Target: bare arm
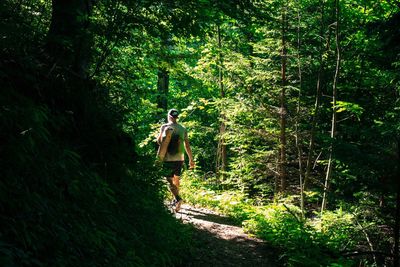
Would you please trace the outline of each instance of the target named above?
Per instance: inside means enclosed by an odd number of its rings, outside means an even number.
[[[189,141],[187,134],[187,131],[185,134],[185,138],[184,142],[185,150],[189,158],[189,165],[191,169],[194,168],[195,164],[194,162],[192,153]]]
[[[157,138],[157,143],[160,145],[162,141],[162,136],[164,128],[164,126],[161,126],[159,134]]]

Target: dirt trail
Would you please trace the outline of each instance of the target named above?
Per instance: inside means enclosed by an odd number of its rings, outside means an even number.
[[[250,237],[244,233],[241,227],[235,226],[232,220],[224,216],[203,208],[198,208],[184,204],[179,213],[174,215],[185,223],[191,223],[196,229],[193,237],[194,245],[193,257],[184,266],[264,266],[280,266],[272,260],[277,258],[275,251],[266,243],[259,239]]]

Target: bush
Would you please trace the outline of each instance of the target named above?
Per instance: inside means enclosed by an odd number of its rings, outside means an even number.
[[[327,212],[321,217],[317,216],[311,219],[302,219],[300,209],[291,203],[291,198],[284,199],[261,206],[255,206],[252,200],[246,199],[242,193],[235,191],[221,191],[203,181],[195,173],[185,176],[182,183],[182,193],[186,201],[190,202],[196,205],[205,206],[216,210],[235,219],[244,229],[248,233],[266,240],[281,251],[281,258],[285,261],[287,266],[351,266],[352,262],[341,258],[339,250],[345,248],[351,248],[357,240],[353,238],[357,232],[353,216],[341,210],[334,212]]]

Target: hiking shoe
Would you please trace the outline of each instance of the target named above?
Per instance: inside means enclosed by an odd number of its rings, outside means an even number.
[[[175,212],[179,212],[180,209],[183,202],[183,201],[181,198],[180,200],[176,202],[175,207]]]

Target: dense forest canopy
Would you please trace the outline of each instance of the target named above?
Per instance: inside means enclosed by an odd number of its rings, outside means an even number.
[[[0,99],[0,213],[0,265],[6,266],[175,266],[188,262],[190,255],[171,257],[190,246],[190,229],[176,221],[163,206],[168,191],[154,161],[157,147],[155,139],[169,109],[174,107],[180,111],[179,121],[187,128],[196,163],[195,172],[186,172],[186,180],[194,182],[186,188],[187,199],[201,201],[194,195],[205,188],[214,194],[232,192],[241,196],[242,205],[230,200],[231,213],[251,232],[263,238],[282,241],[284,264],[292,266],[350,266],[357,263],[361,266],[399,266],[400,190],[400,7],[399,1],[299,0],[169,1],[4,0],[0,2],[0,77],[2,88]],[[257,213],[261,207],[273,207],[278,225],[265,213]],[[313,256],[314,243],[322,248]]]

